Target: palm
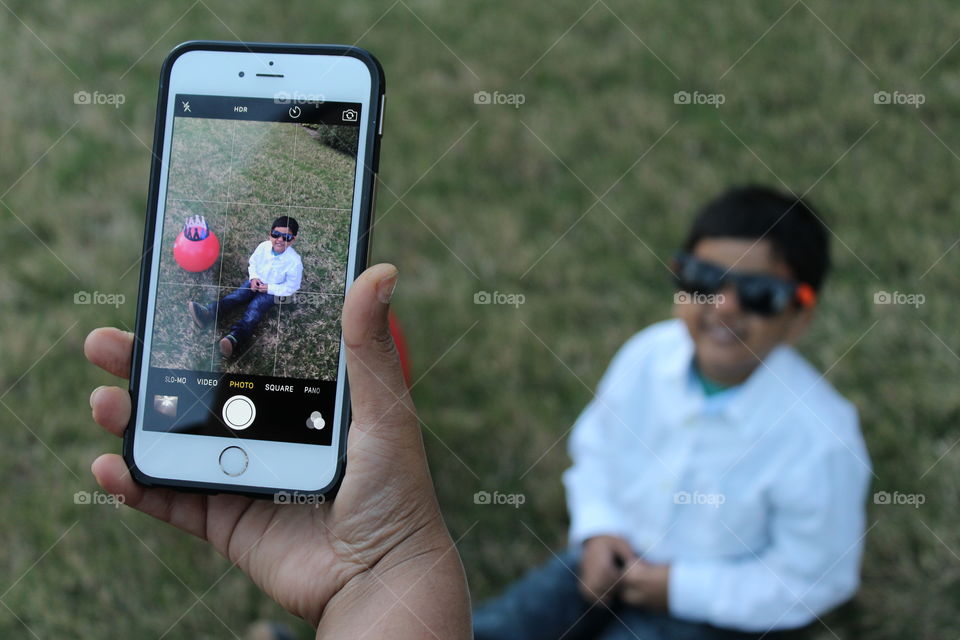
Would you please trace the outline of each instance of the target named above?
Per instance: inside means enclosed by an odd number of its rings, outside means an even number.
[[[159,497],[170,500],[169,522],[209,541],[215,549],[249,575],[260,588],[287,610],[315,623],[328,600],[354,576],[372,566],[386,551],[400,515],[392,505],[402,504],[375,476],[365,471],[366,461],[361,442],[357,455],[351,458],[351,475],[347,477],[336,502],[318,505],[278,505],[272,502],[231,495],[208,496],[162,491]],[[381,491],[372,493],[366,489],[376,485]],[[364,541],[362,546],[347,541]]]
[[[326,602],[345,583],[339,580],[333,581],[328,577],[343,574],[343,562],[336,554],[330,541],[329,508],[324,506],[317,508],[305,505],[283,506],[239,496],[204,496],[177,494],[173,499],[171,517],[173,522],[182,517],[182,527],[207,539],[216,550],[238,566],[265,592],[287,610],[315,623]],[[325,576],[324,580],[311,580],[311,576]]]

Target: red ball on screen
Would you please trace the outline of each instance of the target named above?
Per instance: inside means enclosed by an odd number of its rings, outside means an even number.
[[[208,231],[205,238],[198,240],[189,239],[182,230],[176,238],[173,249],[174,259],[184,269],[191,272],[201,272],[210,268],[216,261],[220,252],[220,244],[218,239],[212,231]]]

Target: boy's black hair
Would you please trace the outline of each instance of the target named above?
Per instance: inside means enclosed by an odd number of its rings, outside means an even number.
[[[684,244],[684,251],[692,253],[697,243],[705,238],[726,237],[758,240],[762,238],[771,241],[776,256],[784,261],[790,269],[795,280],[807,283],[819,292],[830,266],[828,230],[812,206],[801,199],[766,187],[750,185],[730,189],[704,206],[693,223]]]
[[[299,227],[298,222],[293,217],[285,216],[281,216],[274,221],[271,227],[271,231],[278,227],[287,227],[293,236],[297,236]]]

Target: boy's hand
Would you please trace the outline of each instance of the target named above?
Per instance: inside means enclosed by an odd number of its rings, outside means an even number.
[[[637,557],[627,541],[621,537],[609,535],[601,535],[590,538],[584,542],[581,562],[579,590],[582,596],[589,602],[600,601],[609,602],[616,592],[615,586],[622,575],[623,567],[629,564]]]
[[[324,638],[381,638],[470,638],[470,610],[463,567],[441,517],[427,466],[418,420],[403,377],[387,322],[388,302],[397,278],[392,265],[377,265],[364,272],[351,286],[343,308],[342,321],[354,419],[348,435],[348,466],[336,501],[321,505],[279,505],[269,501],[224,494],[208,496],[140,486],[133,481],[121,456],[102,454],[91,467],[103,489],[125,497],[125,504],[210,542],[217,551],[241,568],[265,592],[287,610],[310,622]],[[129,376],[134,335],[114,329],[100,328],[88,335],[84,350],[90,361],[117,376]],[[121,436],[132,413],[128,389],[100,387],[90,396],[94,419],[113,435]]]
[[[621,582],[621,596],[624,602],[631,605],[659,611],[668,611],[668,603],[669,565],[654,565],[639,559],[628,565]]]
[[[255,291],[260,292],[266,292],[268,285],[258,278],[252,278],[250,282],[250,288]]]

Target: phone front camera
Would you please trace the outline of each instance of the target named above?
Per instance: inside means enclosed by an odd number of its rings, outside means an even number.
[[[239,77],[244,77],[244,75],[245,75],[243,71],[240,71],[239,73]]]

